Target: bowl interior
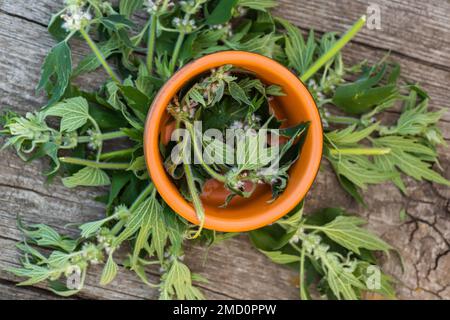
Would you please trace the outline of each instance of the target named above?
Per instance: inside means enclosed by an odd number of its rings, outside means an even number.
[[[303,198],[309,189],[317,173],[322,153],[322,126],[314,100],[306,88],[295,75],[278,63],[265,57],[251,53],[235,52],[223,52],[207,56],[193,62],[182,69],[172,78],[168,82],[156,97],[147,121],[145,137],[145,149],[148,168],[151,176],[160,194],[173,210],[191,222],[198,223],[195,211],[190,203],[185,200],[164,169],[163,162],[158,148],[160,131],[166,116],[165,110],[172,97],[192,79],[209,70],[223,65],[230,64],[254,72],[265,84],[275,84],[281,86],[286,96],[276,98],[275,106],[286,117],[287,125],[294,125],[308,120],[311,124],[300,157],[291,168],[288,186],[278,199],[270,203],[271,196],[270,187],[261,188],[251,198],[234,200],[227,208],[219,208],[214,202],[203,201],[205,212],[205,228],[221,231],[235,232],[252,230],[274,222],[294,208]]]

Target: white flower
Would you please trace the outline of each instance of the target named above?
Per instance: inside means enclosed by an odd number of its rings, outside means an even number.
[[[259,124],[261,120],[261,117],[254,114],[251,115],[251,120],[253,123],[257,123]]]
[[[181,18],[175,17],[172,21],[173,26],[177,28],[181,26],[181,21],[183,20],[179,19]]]
[[[162,0],[148,0],[145,4],[148,13],[152,15],[155,14],[159,13],[160,10],[166,8],[163,8],[164,1]],[[170,8],[174,6],[174,3],[171,1],[170,0],[167,4],[167,8]]]
[[[72,6],[70,7],[69,7],[66,13],[60,16],[64,20],[64,22],[62,26],[65,30],[69,32],[73,31],[77,31],[81,29],[85,23],[91,20],[92,18],[91,14],[87,11],[85,11],[80,7]]]
[[[319,100],[324,100],[325,99],[325,95],[321,92],[317,92],[317,96]]]
[[[235,185],[235,188],[240,190],[244,189],[245,185],[246,184],[242,181],[237,181]]]
[[[247,8],[243,7],[238,7],[237,11],[239,15],[240,17],[241,15],[241,17],[246,15],[248,11]]]
[[[243,129],[244,127],[244,123],[241,121],[234,121],[229,128],[231,130],[236,130]]]
[[[292,244],[296,244],[300,241],[300,237],[297,235],[295,235],[288,241]]]

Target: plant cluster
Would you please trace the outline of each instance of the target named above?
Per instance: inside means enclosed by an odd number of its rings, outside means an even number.
[[[7,137],[5,147],[12,147],[26,161],[47,157],[51,160],[50,179],[59,173],[68,189],[80,186],[109,186],[109,192],[99,200],[105,203],[105,219],[79,225],[79,237],[68,237],[45,225],[20,226],[26,238],[18,246],[23,255],[21,266],[8,271],[27,279],[22,286],[48,281],[50,290],[62,295],[72,295],[82,289],[87,267],[101,262],[104,266],[101,282],[105,285],[114,279],[120,265],[133,271],[149,286],[158,288],[162,299],[195,299],[203,296],[193,283],[206,280],[191,271],[183,261],[183,246],[196,232],[195,228],[173,212],[158,195],[146,171],[142,146],[144,120],[156,93],[175,71],[191,60],[213,52],[228,50],[252,51],[274,59],[296,72],[313,94],[323,119],[326,144],[324,156],[331,164],[343,188],[359,201],[364,202],[360,191],[368,185],[391,181],[406,193],[403,176],[450,185],[431,165],[438,165],[436,146],[445,143],[436,125],[443,113],[428,111],[428,95],[419,86],[400,82],[400,66],[383,61],[373,66],[363,63],[349,67],[344,65],[340,51],[365,23],[363,17],[341,38],[330,32],[318,38],[312,30],[305,39],[300,30],[285,20],[272,16],[268,10],[277,4],[272,0],[192,0],[182,1],[160,0],[122,0],[117,4],[100,0],[66,0],[64,8],[51,19],[48,29],[57,42],[44,61],[38,89],[47,92],[48,102],[41,110],[21,116],[7,111],[1,118],[1,134]],[[365,222],[339,209],[326,209],[305,217],[301,206],[273,225],[250,233],[253,244],[273,261],[298,268],[301,298],[309,298],[312,286],[327,298],[348,299],[361,298],[365,291],[376,291],[388,297],[394,296],[390,278],[381,273],[381,286],[371,286],[368,271],[377,264],[373,251],[388,251],[390,246],[360,227]],[[109,77],[101,87],[87,92],[76,85],[76,78],[102,67]],[[70,47],[79,44],[77,39],[85,40],[92,51],[74,67]],[[146,277],[145,267],[152,264],[161,266],[161,282],[152,284]],[[203,230],[200,239],[212,245],[231,236]],[[385,123],[381,116],[400,103],[404,103],[396,123]],[[124,241],[129,244],[127,259],[118,261],[115,254]],[[246,97],[237,88],[231,98],[246,104]],[[214,95],[198,100],[194,92],[193,101],[209,103]],[[146,21],[142,22],[142,12],[147,12]]]
[[[197,214],[202,226],[204,218],[203,208],[199,196],[204,185],[208,180],[213,179],[223,184],[229,193],[224,201],[224,207],[236,196],[250,198],[259,185],[270,185],[274,201],[284,191],[288,182],[288,171],[299,156],[303,140],[295,143],[306,135],[308,123],[301,123],[293,127],[281,127],[285,119],[277,119],[274,114],[275,106],[272,102],[274,97],[284,95],[280,86],[273,85],[267,86],[248,71],[234,68],[230,64],[217,69],[188,88],[184,88],[173,100],[168,108],[176,128],[184,128],[186,134],[181,142],[176,140],[164,150],[166,157],[165,163],[166,169],[178,184],[179,188],[196,207]]]

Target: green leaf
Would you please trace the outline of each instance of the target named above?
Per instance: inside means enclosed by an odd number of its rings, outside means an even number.
[[[61,17],[61,13],[57,13],[59,14],[52,15],[52,17],[50,21],[47,29],[49,33],[53,36],[53,38],[59,42],[63,41],[69,34],[69,32],[65,29],[62,26],[64,22],[64,21]]]
[[[88,102],[83,97],[78,97],[65,100],[48,108],[45,112],[47,116],[53,116],[62,117],[61,121],[60,130],[66,132],[71,132],[76,130],[84,125],[87,121],[89,117],[89,107]]]
[[[280,249],[286,245],[295,233],[296,230],[290,233],[286,233],[285,229],[278,225],[274,224],[263,228],[252,231],[249,233],[250,239],[253,245],[260,250],[267,251],[276,251]]]
[[[152,239],[150,248],[150,252],[155,251],[160,261],[162,262],[164,258],[164,249],[166,245],[168,236],[169,236],[163,215],[163,209],[161,205],[155,199],[155,204],[151,211],[150,222],[152,226],[152,232],[151,230]]]
[[[428,99],[426,99],[415,107],[405,107],[398,120],[396,125],[390,128],[384,128],[379,132],[383,135],[421,136],[428,139],[432,144],[445,144],[445,141],[440,131],[436,126],[439,121],[447,110],[445,109],[435,112],[428,112]],[[433,137],[426,135],[432,131],[436,134]]]
[[[235,100],[239,102],[239,103],[243,103],[247,105],[252,105],[252,103],[248,97],[243,89],[235,82],[230,82],[228,85],[230,94],[233,98]]]
[[[140,204],[138,208],[133,212],[131,216],[126,223],[125,228],[117,237],[111,246],[116,247],[126,240],[133,236],[142,226],[142,222],[144,221],[147,216],[151,214],[151,210],[154,205],[155,200],[153,196],[150,197]]]
[[[397,168],[407,175],[419,181],[423,180],[423,179],[445,185],[450,186],[450,181],[443,177],[437,172],[432,169],[431,164],[427,161],[436,159],[436,153],[435,151],[413,139],[399,136],[386,136],[374,140],[374,145],[380,147],[386,147],[391,149],[390,153],[381,157],[377,161],[378,166],[383,167]]]
[[[220,0],[218,4],[207,18],[206,20],[206,24],[211,26],[212,25],[218,25],[227,23],[231,18],[232,18],[233,10],[238,2],[238,0]]]
[[[115,263],[113,259],[112,254],[110,254],[108,258],[107,262],[103,270],[100,281],[100,285],[104,286],[109,284],[110,283],[114,280],[116,276],[118,271],[118,267],[116,263]]]
[[[275,0],[239,0],[238,2],[238,6],[255,10],[266,11],[266,10],[277,6],[277,1]]]
[[[115,14],[113,14],[106,17],[101,18],[100,22],[107,28],[113,31],[119,31],[120,29],[127,28],[132,28],[134,25],[134,23],[128,19],[123,15]]]
[[[375,131],[379,128],[379,123],[374,124],[361,130],[356,130],[357,126],[355,125],[350,126],[344,129],[338,130],[333,131],[325,134],[327,139],[327,140],[331,141],[333,145],[343,146],[347,145],[351,145],[355,144],[368,137]]]
[[[258,250],[264,254],[274,262],[278,264],[288,264],[298,262],[300,261],[300,257],[298,256],[293,255],[285,254],[280,251],[270,251]]]
[[[331,163],[337,175],[343,176],[360,188],[365,189],[368,184],[379,184],[390,180],[393,178],[398,177],[398,174],[394,172],[384,171],[364,156],[342,155],[337,158],[328,155],[327,158]]]
[[[76,241],[68,237],[62,236],[52,228],[46,225],[42,224],[34,224],[27,226],[27,227],[23,225],[22,221],[18,218],[18,227],[24,234],[28,239],[29,242],[35,244],[39,246],[50,248],[59,248],[67,252],[71,252],[75,249],[77,245]]]
[[[150,99],[146,95],[136,88],[132,86],[120,86],[121,91],[128,103],[130,108],[131,108],[136,112],[143,114],[145,119],[145,117],[149,109],[151,103]]]
[[[344,84],[337,87],[333,97],[333,103],[348,113],[355,114],[360,114],[369,111],[371,108],[381,104],[390,99],[394,96],[398,95],[398,87],[394,84],[388,84],[383,86],[375,87],[384,77],[386,70],[386,65],[383,65],[379,72],[374,74],[376,66],[369,72],[360,79],[353,83]]]
[[[19,277],[25,277],[29,278],[28,280],[21,282],[16,285],[21,286],[30,286],[41,282],[51,277],[52,271],[45,267],[37,266],[38,265],[27,264],[25,268],[8,268],[4,270],[15,275]]]
[[[277,22],[279,22],[286,29],[287,33],[285,41],[286,45],[285,50],[287,58],[288,58],[290,67],[294,68],[299,74],[305,73],[312,64],[315,51],[316,51],[317,47],[315,40],[314,32],[311,30],[306,44],[301,33],[300,29],[299,29],[286,20],[277,18]]]
[[[204,298],[200,291],[192,285],[192,276],[191,272],[187,266],[176,259],[172,263],[167,273],[163,275],[162,279],[161,290],[161,294],[160,299],[165,300],[176,298],[180,300],[199,300]]]
[[[45,59],[44,63],[41,70],[42,70],[40,81],[37,87],[37,90],[47,89],[50,98],[47,105],[51,105],[59,100],[63,95],[69,83],[72,69],[72,64],[71,51],[68,45],[64,40],[51,49],[51,50]],[[54,84],[51,79],[56,79]]]
[[[69,177],[61,179],[64,185],[69,188],[74,188],[80,186],[105,186],[110,184],[110,179],[107,173],[100,169],[89,167],[85,167],[73,175]]]
[[[46,156],[50,157],[54,164],[53,169],[48,172],[43,173],[47,176],[50,176],[54,174],[59,170],[60,166],[60,162],[58,156],[58,154],[59,146],[52,142],[47,142],[42,145],[39,148],[28,160],[31,161]]]
[[[335,220],[317,229],[327,234],[326,235],[331,239],[340,245],[360,255],[360,249],[362,248],[370,250],[378,250],[388,252],[392,247],[382,240],[368,231],[359,227],[361,225],[366,223],[365,220],[357,217],[345,216],[338,216]]]
[[[131,173],[123,172],[116,172],[118,173],[113,173],[111,181],[111,186],[108,198],[108,201],[107,205],[110,206],[118,196],[121,190],[124,188],[126,184],[130,182],[132,175]]]
[[[77,67],[73,70],[72,75],[72,79],[82,74],[91,72],[95,70],[101,66],[101,62],[99,61],[97,57],[94,53],[90,53],[78,63]],[[99,44],[98,47],[104,58],[107,59],[113,54],[117,52],[120,47],[120,45],[116,39],[116,38],[112,37],[107,41]]]
[[[111,220],[115,218],[114,216],[110,216],[105,218],[101,220],[89,222],[81,225],[80,224],[79,228],[81,231],[81,236],[86,239],[91,237],[95,235],[100,228],[106,223]]]
[[[119,10],[120,14],[128,18],[136,11],[142,7],[144,0],[121,0],[119,4]]]

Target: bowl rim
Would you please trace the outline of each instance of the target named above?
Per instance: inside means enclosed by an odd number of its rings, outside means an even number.
[[[307,164],[311,166],[302,179],[304,183],[295,191],[299,193],[283,200],[272,203],[270,214],[263,214],[236,221],[231,221],[217,217],[210,217],[205,209],[205,228],[225,232],[241,232],[253,230],[271,224],[295,208],[305,196],[311,187],[318,173],[323,151],[323,131],[322,122],[314,99],[304,83],[292,72],[281,64],[274,60],[259,54],[242,51],[222,51],[201,57],[185,65],[170,78],[154,98],[146,119],[144,135],[144,154],[148,172],[157,190],[166,203],[178,214],[193,224],[199,224],[193,205],[182,196],[165,170],[160,152],[160,135],[161,121],[166,112],[166,107],[172,98],[188,81],[209,69],[228,64],[237,64],[228,61],[235,60],[249,61],[253,63],[258,62],[266,69],[273,69],[283,73],[283,77],[287,77],[286,82],[294,81],[298,82],[298,87],[302,94],[306,94],[308,105],[313,106],[316,110],[310,110],[310,122],[316,125],[311,126],[307,135],[311,134],[315,137],[311,158]],[[205,69],[205,65],[210,66]]]

